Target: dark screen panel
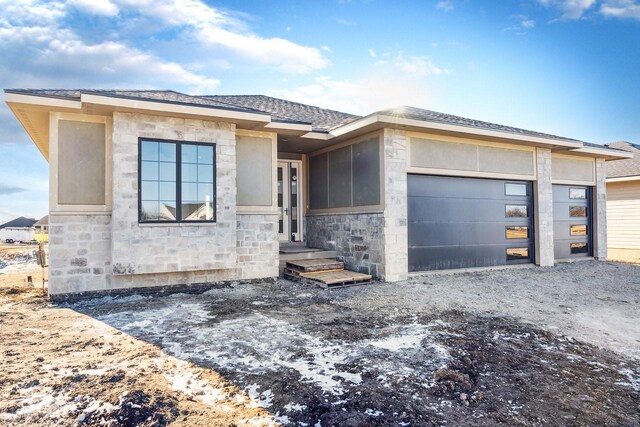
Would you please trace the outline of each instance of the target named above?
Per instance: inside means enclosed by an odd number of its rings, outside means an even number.
[[[353,182],[353,206],[380,205],[380,161],[379,138],[375,137],[352,146]]]
[[[309,163],[309,203],[311,209],[324,209],[328,208],[328,167],[327,163],[328,155],[326,153],[311,157],[310,156]]]
[[[352,206],[351,201],[351,192],[352,188],[351,175],[351,146],[347,146],[328,153],[329,187],[329,208],[339,208]]]

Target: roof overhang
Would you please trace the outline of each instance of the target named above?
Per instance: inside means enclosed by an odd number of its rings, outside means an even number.
[[[579,141],[459,125],[434,121],[419,120],[378,113],[372,114],[332,129],[327,133],[314,131],[311,124],[273,120],[270,114],[245,110],[164,100],[154,100],[92,92],[81,92],[79,100],[53,96],[5,91],[5,101],[46,159],[49,155],[49,112],[70,112],[93,115],[111,116],[115,112],[145,113],[155,115],[229,122],[242,129],[276,132],[281,135],[278,148],[282,151],[308,153],[350,139],[387,128],[523,145],[549,148],[553,151],[592,157],[599,157],[611,160],[633,158],[633,153],[610,149],[585,146]]]
[[[628,182],[636,181],[640,181],[640,175],[636,175],[632,176],[622,177],[617,177],[607,178],[606,181],[607,183]]]
[[[472,127],[431,121],[419,120],[394,116],[378,114],[372,114],[350,123],[331,130],[331,134],[337,136],[352,132],[360,128],[370,126],[377,123],[381,123],[387,127],[425,132],[439,133],[447,135],[467,136],[472,136],[476,139],[499,140],[505,140],[505,142],[556,148],[578,148],[583,146],[581,142],[561,139],[550,138]]]
[[[49,159],[49,114],[53,112],[65,112],[82,114],[111,116],[115,112],[145,113],[154,115],[218,121],[233,123],[239,128],[251,130],[258,130],[274,132],[285,135],[300,136],[312,131],[312,124],[272,121],[270,115],[266,113],[244,111],[197,104],[189,104],[159,100],[140,99],[123,96],[117,96],[88,92],[81,93],[79,100],[53,96],[37,95],[5,91],[5,101],[11,110],[45,158]]]
[[[634,157],[633,153],[620,150],[614,150],[605,148],[601,148],[588,146],[585,146],[580,148],[568,150],[564,153],[573,155],[591,157],[596,157],[603,158],[607,161],[629,159]]]

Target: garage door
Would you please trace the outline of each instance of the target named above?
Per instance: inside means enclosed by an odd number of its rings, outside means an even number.
[[[592,255],[591,240],[592,211],[591,207],[592,193],[591,187],[579,186],[553,185],[554,244],[554,255],[556,259],[563,259],[581,257],[587,257]]]
[[[409,271],[418,271],[479,267],[533,262],[533,222],[532,186],[530,182],[416,175],[408,175],[408,211]]]

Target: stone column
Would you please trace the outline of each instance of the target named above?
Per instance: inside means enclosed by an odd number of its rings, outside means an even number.
[[[535,236],[536,254],[535,261],[537,265],[544,267],[554,266],[554,244],[553,221],[553,204],[552,171],[551,149],[537,148],[536,153],[537,180],[534,184],[534,202]]]
[[[408,139],[405,132],[400,130],[385,129],[383,137],[384,161],[384,201],[385,205],[384,214],[384,260],[383,275],[385,280],[389,282],[404,280],[408,277],[408,247],[407,224],[407,181],[406,160]]]
[[[594,247],[593,254],[596,259],[604,260],[607,256],[607,240],[606,217],[606,175],[607,173],[605,160],[601,158],[596,158],[596,185],[594,188],[593,197],[594,231],[593,239]]]

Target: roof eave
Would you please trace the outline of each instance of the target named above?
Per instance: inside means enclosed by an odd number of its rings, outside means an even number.
[[[271,116],[267,114],[262,114],[219,108],[211,106],[154,100],[150,100],[93,93],[82,93],[81,98],[82,105],[90,110],[92,106],[102,107],[106,107],[115,111],[146,111],[167,114],[175,114],[205,117],[215,119],[221,119],[240,123],[245,122],[250,122],[266,124],[271,122]]]
[[[377,124],[391,125],[391,127],[398,127],[402,129],[414,129],[418,130],[446,132],[474,136],[481,136],[487,138],[494,138],[520,142],[532,145],[543,146],[550,146],[556,148],[574,149],[583,147],[582,142],[559,139],[497,131],[488,129],[442,123],[438,122],[404,118],[383,114],[375,113],[344,125],[331,129],[330,134],[333,137],[338,137],[353,132],[355,132],[365,127]]]
[[[618,150],[606,149],[608,148],[586,147],[569,150],[569,153],[591,155],[591,156],[603,158],[608,161],[617,160],[630,159],[634,157],[633,153]]]
[[[618,182],[623,182],[640,181],[640,174],[637,175],[620,177],[616,177],[606,178],[606,182],[609,183],[609,182],[613,183]]]

